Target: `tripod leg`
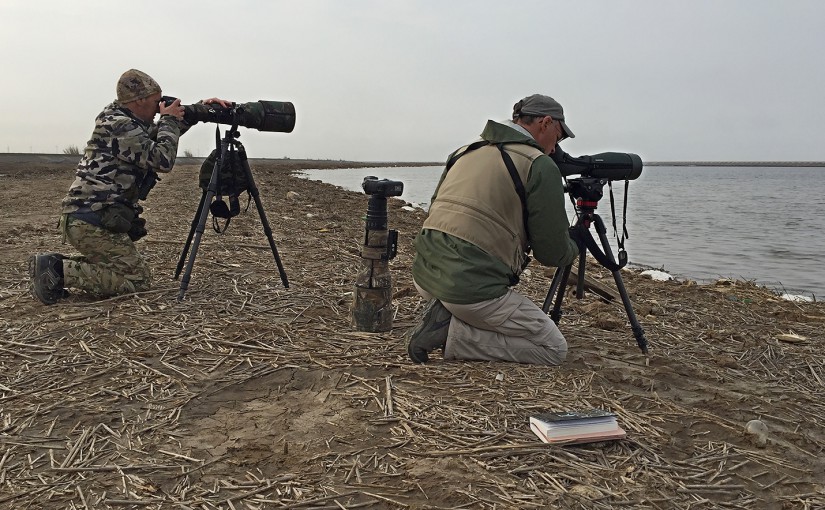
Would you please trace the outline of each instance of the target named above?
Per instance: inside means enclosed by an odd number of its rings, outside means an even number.
[[[289,288],[288,280],[273,238],[271,229],[262,205],[257,187],[254,180],[253,175],[249,166],[245,150],[238,142],[238,149],[240,160],[245,171],[249,187],[249,191],[254,200],[266,235],[278,269],[281,280],[285,288]]]
[[[558,289],[561,282],[562,274],[566,267],[557,267],[554,273],[551,284],[542,306],[542,310],[544,313],[548,313],[552,300]]]
[[[204,190],[197,211],[194,215],[189,233],[184,247],[181,253],[177,267],[174,276],[174,280],[178,279],[185,263],[196,228],[198,224],[201,213],[206,202],[207,194],[208,190]]]
[[[178,302],[182,300],[188,287],[192,270],[199,246],[201,238],[204,232],[209,212],[208,205],[216,194],[219,173],[225,159],[228,150],[229,142],[226,138],[221,143],[221,151],[220,156],[215,163],[207,190],[203,197],[199,212],[197,225],[194,230],[194,238],[191,251],[184,274],[182,278],[177,298]]]
[[[562,315],[561,310],[562,303],[570,273],[572,269],[572,264],[564,267],[557,268],[552,281],[551,286],[545,299],[542,309],[547,314],[553,296],[555,293],[555,301],[552,313],[549,314],[554,323],[558,324]]]
[[[585,269],[586,271],[586,250],[582,247],[580,247],[578,266],[577,280],[576,291],[576,299],[582,299],[584,295]]]
[[[620,269],[615,269],[612,274],[630,322],[633,333],[639,347],[643,354],[648,355],[648,343],[644,335],[644,331],[637,318],[634,312],[620,273]],[[593,215],[595,225],[604,253],[611,262],[615,265],[615,259],[612,253],[606,233],[606,228],[601,218],[597,215]]]

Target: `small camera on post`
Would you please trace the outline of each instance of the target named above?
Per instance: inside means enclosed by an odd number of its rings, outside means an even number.
[[[353,325],[357,331],[376,332],[389,331],[392,327],[393,310],[392,301],[392,285],[389,262],[397,253],[397,231],[388,229],[387,198],[399,196],[403,193],[403,182],[386,179],[379,179],[374,176],[366,176],[362,183],[362,187],[369,198],[365,224],[365,235],[361,253],[360,270],[356,278],[355,293],[353,308]]]

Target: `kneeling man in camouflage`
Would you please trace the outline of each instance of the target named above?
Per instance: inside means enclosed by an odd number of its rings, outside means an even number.
[[[57,253],[44,253],[32,256],[28,262],[34,295],[45,304],[52,304],[67,296],[66,288],[78,289],[101,297],[144,291],[151,286],[151,272],[148,263],[136,248],[135,242],[146,234],[144,219],[138,216],[142,210],[139,201],[145,199],[157,179],[157,173],[171,172],[177,154],[179,137],[191,127],[184,119],[184,110],[177,98],[169,104],[161,100],[162,93],[159,84],[147,74],[132,68],[120,77],[116,86],[117,100],[105,107],[95,120],[95,127],[77,169],[75,179],[62,203],[62,214],[58,223],[64,238],[80,252],[80,256],[67,256]],[[216,98],[202,101],[228,107],[232,103]],[[158,113],[160,117],[157,123],[152,122]]]

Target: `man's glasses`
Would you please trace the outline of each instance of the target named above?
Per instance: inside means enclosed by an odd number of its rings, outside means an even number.
[[[566,134],[560,121],[556,120],[554,120],[558,125],[560,133],[556,143],[560,143],[569,137]]]

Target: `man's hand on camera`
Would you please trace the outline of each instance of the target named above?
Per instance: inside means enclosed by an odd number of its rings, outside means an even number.
[[[228,108],[232,106],[233,102],[217,98],[208,98],[210,99],[205,99],[201,101],[201,103],[206,104],[218,104],[224,108]]]
[[[182,120],[184,116],[184,109],[180,103],[180,99],[176,99],[168,106],[166,106],[164,101],[159,102],[159,113],[162,115],[170,115],[175,117],[180,120]]]

